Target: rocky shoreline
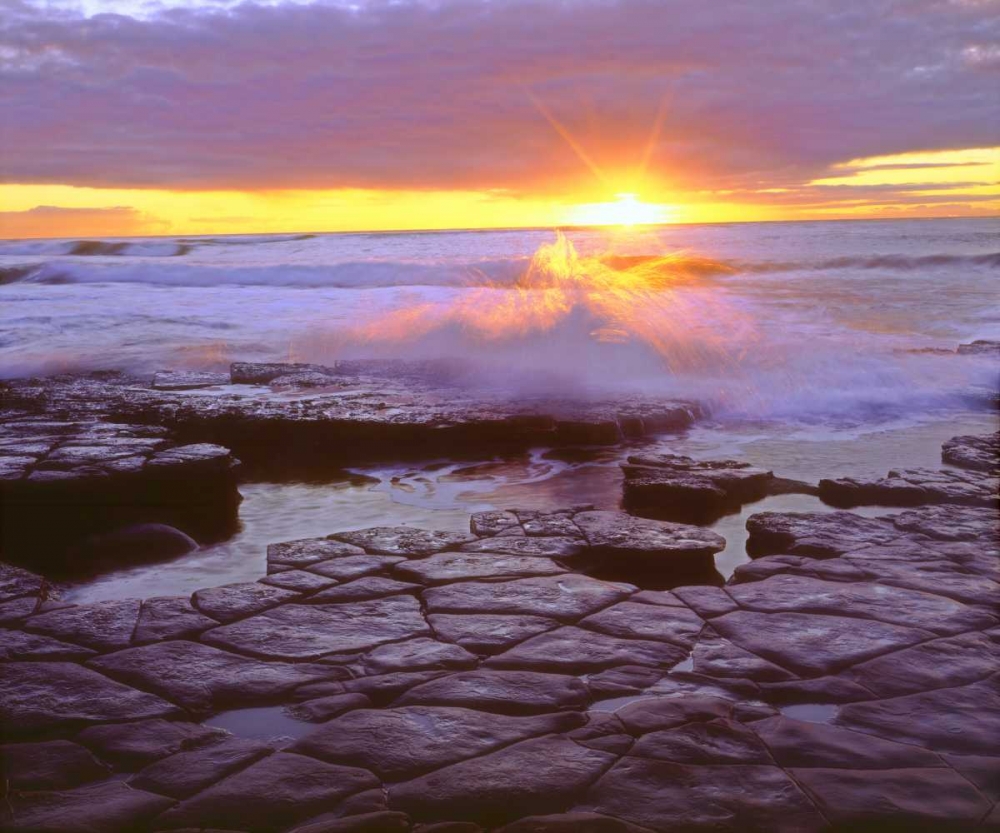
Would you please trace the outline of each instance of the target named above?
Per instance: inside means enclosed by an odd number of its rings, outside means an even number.
[[[1000,829],[1000,535],[996,503],[1000,434],[946,442],[942,458],[959,469],[892,471],[885,479],[801,484],[734,461],[699,462],[669,454],[636,454],[625,463],[625,513],[578,506],[555,512],[511,510],[474,513],[467,534],[387,526],[272,544],[261,580],[200,590],[191,596],[69,604],[36,571],[0,565],[0,758],[6,791],[0,826],[13,832],[208,830],[262,833],[549,831],[963,831]],[[109,375],[9,382],[4,392],[0,452],[6,524],[36,506],[35,526],[102,482],[126,484],[133,508],[156,504],[208,514],[236,512],[236,464],[252,437],[345,431],[342,448],[323,457],[327,466],[351,454],[389,453],[404,435],[455,444],[594,444],[689,424],[698,408],[685,403],[636,402],[613,406],[473,404],[432,385],[422,368],[381,370],[370,364],[338,368],[235,366],[229,378],[160,376],[151,383]],[[698,523],[761,497],[800,490],[832,504],[899,506],[901,511],[872,518],[849,512],[756,514],[748,520],[750,560],[724,584],[711,565],[725,540]],[[128,522],[164,520],[135,510]]]

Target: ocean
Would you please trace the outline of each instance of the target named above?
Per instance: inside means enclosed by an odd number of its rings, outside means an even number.
[[[428,233],[260,235],[131,239],[0,241],[0,378],[85,369],[226,369],[230,361],[331,361],[340,357],[381,356],[458,359],[470,367],[469,384],[601,398],[634,390],[695,399],[709,406],[710,418],[669,447],[696,457],[735,457],[813,482],[821,477],[884,474],[890,467],[940,466],[940,443],[952,435],[996,430],[997,356],[954,354],[959,343],[1000,338],[1000,219],[956,219],[664,226],[638,229],[468,231]],[[260,574],[265,543],[381,523],[405,523],[449,529],[464,528],[469,510],[516,505],[548,509],[585,501],[612,508],[621,494],[617,452],[583,464],[558,463],[536,452],[516,459],[411,464],[357,470],[319,484],[246,484],[241,530],[233,539],[169,564],[137,567],[87,580],[74,591],[80,600],[182,592]],[[732,544],[716,561],[725,575],[743,559],[744,515],[764,509],[819,509],[816,498],[789,496],[769,499],[715,525]]]

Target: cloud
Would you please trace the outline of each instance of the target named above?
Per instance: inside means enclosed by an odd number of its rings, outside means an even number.
[[[137,3],[148,15],[82,14],[8,0],[0,31],[1,174],[3,181],[125,187],[277,189],[293,188],[504,189],[536,195],[597,184],[589,170],[540,110],[533,97],[615,184],[629,176],[648,154],[648,175],[665,190],[716,189],[738,194],[798,185],[821,176],[839,161],[918,150],[991,146],[1000,115],[991,43],[1000,42],[1000,17],[989,4],[927,0],[786,0],[770,3],[692,0],[373,0],[352,5],[300,4],[185,7]],[[662,111],[662,127],[650,145],[651,129]]]
[[[96,237],[150,234],[163,229],[161,224],[129,206],[119,206],[104,208],[71,208],[41,205],[24,211],[0,211],[0,238],[14,239],[36,237]]]

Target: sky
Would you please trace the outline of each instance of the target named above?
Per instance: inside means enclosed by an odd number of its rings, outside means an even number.
[[[356,0],[352,2],[234,2],[230,0],[0,0],[0,237],[124,235],[544,226],[614,222],[716,222],[799,219],[992,215],[1000,212],[1000,0]]]

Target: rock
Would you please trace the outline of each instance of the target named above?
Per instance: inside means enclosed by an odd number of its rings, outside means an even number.
[[[974,472],[963,472],[951,470],[933,471],[924,469],[890,471],[886,478],[860,478],[822,479],[819,484],[819,496],[826,503],[843,508],[869,504],[888,506],[917,506],[925,504],[952,504],[989,507],[997,504],[998,478]]]
[[[986,797],[995,802],[1000,801],[1000,758],[996,757],[961,755],[944,755],[945,760],[948,764],[976,786]]]
[[[511,530],[519,528],[520,522],[516,514],[508,510],[496,510],[473,513],[470,519],[470,530],[475,536],[486,537],[498,535]]]
[[[346,556],[314,564],[307,568],[311,572],[343,582],[355,580],[385,570],[405,560],[401,557],[380,556],[372,555],[360,555],[356,556]]]
[[[0,562],[0,601],[7,601],[24,596],[39,596],[45,594],[48,588],[46,580],[40,576],[25,569]]]
[[[168,721],[159,719],[90,727],[79,734],[77,739],[105,759],[130,769],[136,769],[186,749],[192,749],[218,741],[226,735],[223,731],[193,723]]]
[[[310,571],[297,569],[288,569],[270,575],[260,580],[262,583],[303,594],[312,593],[316,591],[331,587],[337,584],[337,580],[322,576]]]
[[[153,642],[194,636],[210,628],[219,625],[217,621],[197,611],[187,597],[156,597],[147,599],[142,602],[132,641],[137,644],[145,644]]]
[[[15,736],[48,730],[67,729],[87,724],[170,716],[179,713],[176,707],[154,695],[129,688],[89,669],[70,663],[30,662],[10,662],[4,664],[0,680],[0,721],[9,735]]]
[[[81,660],[92,656],[96,653],[89,649],[67,643],[45,636],[33,634],[17,630],[4,630],[0,645],[0,660],[9,660],[13,659],[58,661],[63,660]]]
[[[128,782],[131,786],[177,799],[182,799],[209,787],[216,782],[247,766],[272,751],[265,744],[238,738],[230,738],[206,747],[177,753],[149,765]]]
[[[915,532],[940,541],[996,541],[1000,535],[1000,523],[995,510],[975,507],[929,506],[920,509],[902,513],[891,520],[897,529],[907,532]]]
[[[379,785],[373,775],[360,769],[335,766],[299,755],[278,752],[221,781],[174,807],[161,816],[157,823],[166,828],[221,826],[236,827],[251,833],[281,829],[314,815],[352,794]]]
[[[129,649],[94,659],[91,664],[110,676],[137,684],[199,713],[269,700],[305,682],[334,676],[337,672],[331,667],[298,663],[264,662],[237,655],[206,645],[182,641],[168,641]]]
[[[204,635],[204,639],[212,644],[263,657],[295,660],[315,658],[331,653],[360,651],[388,642],[429,634],[429,628],[421,615],[420,604],[408,594],[346,604],[306,605],[284,605],[247,619],[217,628]]]
[[[360,708],[369,708],[372,704],[368,697],[359,693],[344,693],[324,697],[320,697],[287,707],[287,712],[297,719],[309,722],[324,722],[343,713]]]
[[[290,750],[334,763],[364,767],[386,780],[397,781],[468,758],[476,756],[516,741],[573,728],[583,721],[578,715],[571,713],[516,717],[452,707],[409,706],[382,710],[358,710],[334,719],[295,743]],[[371,737],[379,737],[380,743],[372,744]]]
[[[196,389],[230,384],[230,374],[199,371],[163,371],[155,374],[153,378],[152,387],[157,390],[171,391]]]
[[[269,568],[273,565],[280,565],[300,568],[330,559],[351,555],[364,555],[364,550],[360,547],[326,538],[306,539],[268,545],[267,560]]]
[[[438,670],[414,672],[400,672],[364,677],[348,680],[344,684],[345,690],[361,693],[371,698],[376,705],[383,706],[393,701],[402,693],[431,680],[444,676],[447,672]]]
[[[425,590],[423,596],[429,611],[433,613],[454,612],[520,614],[535,615],[562,620],[574,620],[596,611],[628,596],[633,589],[627,585],[610,583],[575,574],[567,574],[562,576],[521,579],[503,582],[466,582]]]
[[[1000,465],[1000,431],[981,436],[957,436],[945,442],[942,447],[942,461],[963,468],[987,472],[995,471]]]
[[[615,666],[631,664],[670,667],[686,657],[686,650],[670,643],[631,639],[623,639],[574,627],[563,627],[531,638],[508,650],[486,660],[487,667],[529,669],[582,674]]]
[[[579,626],[614,636],[631,639],[649,639],[671,642],[689,649],[704,626],[704,621],[689,609],[682,607],[663,607],[625,601],[607,608],[582,620]]]
[[[689,525],[637,518],[620,512],[599,511],[577,513],[573,519],[584,535],[589,546],[588,557],[606,565],[618,567],[628,565],[648,568],[654,567],[661,571],[683,574],[687,571],[699,572],[711,567],[712,556],[725,548],[725,539],[710,530]]]
[[[673,594],[702,618],[707,619],[737,610],[739,606],[724,588],[708,586],[687,586],[674,588]]]
[[[805,680],[765,681],[759,682],[760,697],[773,704],[795,705],[838,704],[870,700],[873,692],[842,675],[819,677]]]
[[[947,830],[970,829],[990,808],[990,803],[962,777],[947,767],[922,769],[911,768],[891,770],[799,769],[792,770],[796,779],[817,803],[826,818],[840,830],[881,829],[888,819],[901,830]]]
[[[836,719],[838,724],[859,731],[932,748],[936,751],[960,754],[991,755],[996,751],[995,737],[1000,736],[1000,698],[997,676],[988,680],[967,685],[842,706]]]
[[[1000,353],[1000,342],[993,340],[985,340],[981,339],[959,345],[956,352],[960,355],[991,355]]]
[[[245,582],[195,591],[192,598],[194,606],[201,612],[220,622],[229,623],[249,616],[298,597],[298,593],[258,582]]]
[[[569,812],[556,815],[532,816],[518,820],[497,830],[496,833],[650,833],[646,828],[641,828],[618,819],[593,813],[581,812]]]
[[[559,627],[557,620],[538,616],[521,615],[485,614],[475,615],[431,614],[426,618],[438,637],[458,644],[470,651],[480,653],[492,653],[518,643],[536,634]]]
[[[711,695],[687,695],[659,696],[653,694],[625,705],[614,713],[630,734],[639,735],[672,728],[697,721],[707,721],[729,717],[733,704],[731,700]]]
[[[778,681],[794,679],[794,675],[785,669],[735,645],[729,641],[708,633],[700,637],[692,650],[694,672],[714,677],[747,679],[761,682]]]
[[[279,376],[272,380],[270,384],[271,389],[275,391],[294,389],[335,388],[343,386],[343,382],[336,379],[325,373],[317,372],[300,372]]]
[[[404,593],[410,593],[422,589],[420,585],[376,576],[372,576],[343,583],[321,591],[311,596],[305,602],[319,604],[340,603],[374,599]]]
[[[337,370],[320,365],[301,363],[267,363],[233,362],[230,367],[230,382],[235,385],[265,385],[280,377],[289,375],[307,373],[318,374],[328,378],[332,382]]]
[[[113,563],[123,561],[152,561],[168,559],[197,550],[199,546],[195,540],[180,530],[162,523],[145,523],[133,525],[107,533],[90,537],[85,541],[83,548],[87,558],[94,561]]]
[[[39,603],[39,599],[35,597],[23,597],[0,603],[0,624],[9,624],[19,622],[34,613],[38,607]]]
[[[26,624],[27,630],[48,635],[61,640],[75,642],[98,651],[110,651],[128,646],[135,630],[140,604],[138,600],[106,601],[63,608],[31,617]]]
[[[8,833],[93,833],[97,831],[132,831],[141,829],[156,816],[174,803],[170,798],[134,789],[121,782],[110,781],[59,792],[28,792],[9,797],[0,815],[0,826]]]
[[[749,534],[747,549],[752,556],[780,553],[825,558],[837,556],[857,548],[890,541],[897,535],[890,522],[882,519],[866,518],[849,512],[815,513],[785,513],[765,512],[751,515],[746,524]]]
[[[760,613],[741,610],[712,619],[712,625],[721,635],[743,648],[792,671],[809,676],[832,673],[872,657],[928,639],[929,632],[860,618],[797,613]]]
[[[984,634],[974,632],[927,642],[882,656],[851,668],[851,677],[879,697],[890,697],[932,689],[975,682],[987,676],[1000,666],[1000,646]]]
[[[414,671],[430,669],[464,669],[475,665],[477,657],[459,646],[420,636],[420,638],[387,644],[374,649],[363,657],[360,663],[368,674],[378,674],[396,671]]]
[[[396,567],[395,572],[403,577],[428,584],[435,583],[447,583],[468,579],[543,576],[564,573],[564,569],[550,559],[541,557],[492,555],[488,553],[440,553],[423,559],[405,562]]]
[[[409,819],[405,814],[389,811],[381,811],[359,815],[353,815],[343,818],[306,824],[296,828],[290,833],[397,833],[406,833],[411,830]]]
[[[513,510],[525,535],[535,537],[567,537],[579,539],[583,537],[581,531],[574,521],[572,512],[565,511],[547,512],[520,510]]]
[[[408,527],[376,527],[341,533],[331,536],[331,538],[357,546],[372,554],[407,557],[420,556],[452,549],[475,539],[473,535],[467,534],[424,530]]]
[[[786,768],[797,767],[824,767],[851,770],[878,770],[941,766],[941,758],[929,751],[912,745],[899,743],[821,723],[807,722],[780,716],[754,722],[753,730],[767,746],[778,765]]]
[[[803,613],[819,613],[862,618],[919,628],[941,634],[950,634],[988,626],[995,621],[992,616],[970,608],[952,599],[927,593],[879,584],[830,581],[790,575],[780,575],[756,582],[728,587],[728,594],[744,609],[766,612],[796,611]]]
[[[585,546],[580,538],[560,536],[538,537],[518,536],[503,534],[496,537],[480,539],[460,546],[461,552],[480,553],[496,556],[538,557],[556,559],[571,560],[584,551]]]
[[[412,688],[400,697],[396,705],[415,705],[456,706],[482,711],[516,715],[540,713],[583,708],[589,699],[587,688],[580,679],[574,676],[526,671],[501,671],[482,669],[448,675]]]
[[[773,760],[764,745],[754,732],[741,724],[728,720],[721,719],[702,723],[693,723],[670,729],[648,733],[639,738],[629,752],[630,756],[666,761],[679,764],[718,765],[723,764],[772,764]]]
[[[457,763],[407,782],[389,785],[389,804],[417,818],[438,818],[445,815],[454,819],[494,824],[520,814],[553,812],[573,803],[597,777],[615,761],[615,755],[583,747],[565,738],[544,737],[515,744],[487,755]]]
[[[863,581],[871,578],[871,573],[846,558],[835,558],[820,560],[806,556],[784,555],[770,555],[737,566],[730,581],[731,585],[763,580],[773,575],[786,574],[802,575],[815,578],[836,581]]]
[[[733,830],[761,833],[810,833],[827,830],[826,822],[792,780],[779,767],[758,765],[691,766],[627,756],[614,766],[592,787],[580,808],[615,816],[656,831],[679,830]]]
[[[94,758],[90,751],[76,743],[64,740],[55,740],[47,742],[7,744],[0,746],[0,768],[5,784],[5,790],[61,790],[104,778],[109,775],[109,769]]]

